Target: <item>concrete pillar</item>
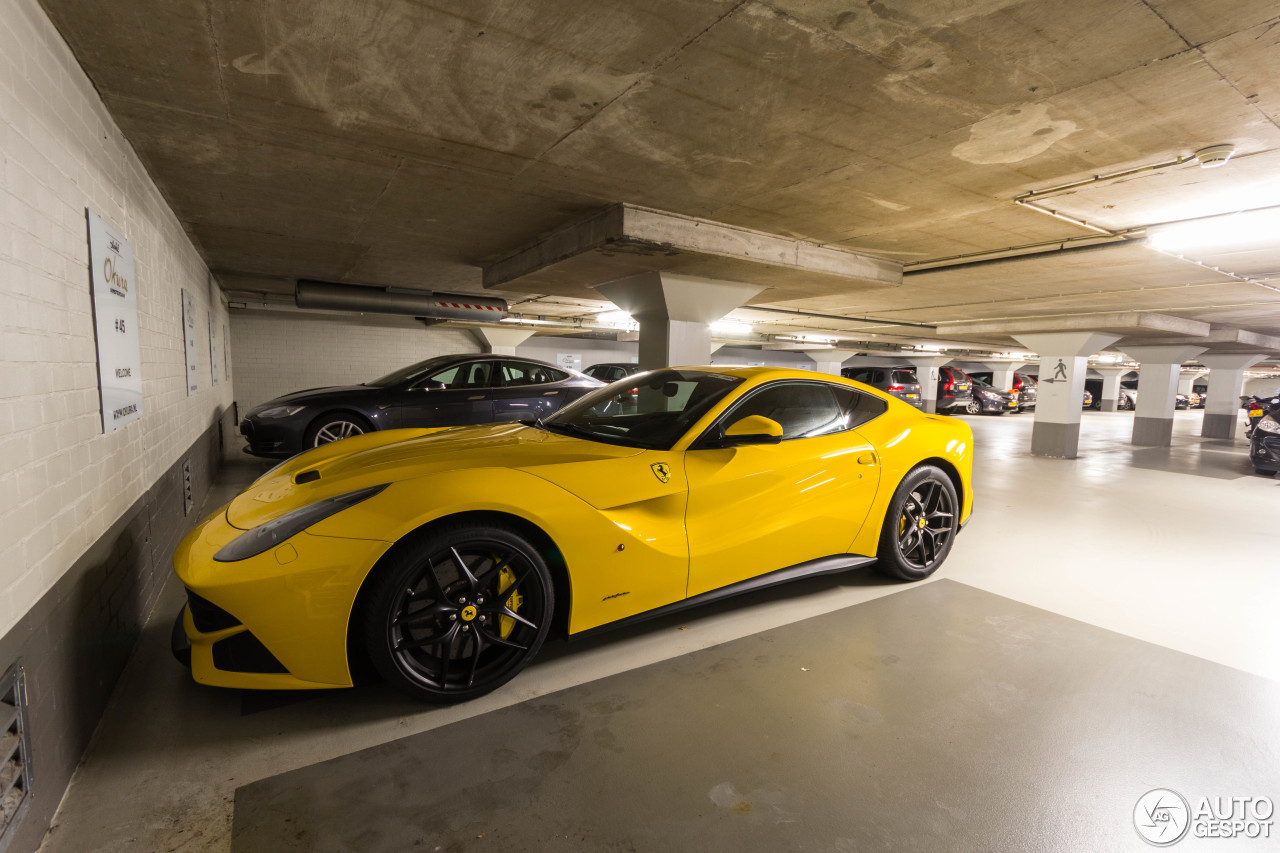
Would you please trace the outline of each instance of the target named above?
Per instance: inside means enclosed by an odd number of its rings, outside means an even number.
[[[1182,363],[1204,352],[1206,348],[1193,346],[1133,346],[1121,348],[1126,355],[1140,362],[1137,405],[1131,443],[1140,446],[1169,446],[1171,442],[1175,402]]]
[[[927,413],[937,413],[937,391],[940,375],[939,368],[954,360],[953,356],[942,356],[920,357],[906,355],[907,360],[916,368],[917,377],[921,386],[922,410]]]
[[[1177,393],[1187,394],[1191,392],[1196,381],[1201,377],[1205,375],[1203,372],[1193,372],[1191,373],[1180,373]]]
[[[1202,433],[1203,437],[1233,440],[1237,434],[1237,425],[1239,421],[1240,397],[1243,393],[1245,370],[1266,358],[1265,354],[1232,354],[1228,355],[1203,355],[1199,360],[1210,370]]]
[[[531,330],[519,329],[508,329],[492,327],[478,327],[470,330],[485,353],[505,355],[514,355],[516,347],[535,333]]]
[[[993,372],[991,383],[994,388],[1001,391],[1010,391],[1013,386],[1013,375],[1024,364],[1021,362],[989,362],[984,365]]]
[[[1100,405],[1101,410],[1107,412],[1116,411],[1118,407],[1120,385],[1121,377],[1130,372],[1130,368],[1095,367],[1091,369],[1102,377],[1103,382]]]
[[[856,355],[858,351],[854,350],[827,347],[801,351],[815,362],[815,371],[837,376],[841,374],[842,367],[847,359]]]
[[[633,317],[640,325],[639,353],[638,364],[645,370],[669,366],[708,364],[712,350],[710,324],[720,319],[761,291],[761,287],[654,271],[649,271],[597,286],[601,294]]]
[[[1037,397],[1031,451],[1033,455],[1074,459],[1078,454],[1079,430],[1088,357],[1118,340],[1120,336],[1093,332],[1056,332],[1013,335],[1019,343],[1040,355]]]

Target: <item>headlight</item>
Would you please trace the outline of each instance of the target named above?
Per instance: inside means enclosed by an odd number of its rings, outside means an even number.
[[[979,390],[978,393],[980,397],[986,400],[995,400],[1000,398],[995,392],[984,390]]]
[[[382,484],[334,497],[300,508],[245,532],[219,550],[213,557],[214,561],[225,562],[240,561],[260,554],[287,540],[298,533],[332,515],[378,494],[390,484]]]
[[[1255,428],[1264,432],[1271,432],[1275,433],[1280,432],[1280,424],[1273,415],[1268,415],[1259,420]]]
[[[275,419],[287,417],[294,415],[302,411],[306,407],[302,406],[276,406],[258,412],[254,417],[269,419]]]

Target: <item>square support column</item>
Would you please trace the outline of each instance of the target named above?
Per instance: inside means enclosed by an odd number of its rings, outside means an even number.
[[[1140,446],[1171,446],[1172,429],[1182,363],[1203,353],[1206,348],[1193,346],[1133,346],[1121,348],[1126,355],[1140,362],[1137,405],[1131,443]]]
[[[940,377],[940,368],[954,360],[952,356],[915,357],[907,355],[908,360],[915,366],[918,380],[921,387],[922,410],[927,413],[937,413],[937,393]]]
[[[1014,373],[1025,364],[1021,362],[989,362],[984,365],[992,371],[992,378],[991,383],[994,388],[1001,391],[1009,391],[1013,386]]]
[[[1265,354],[1233,354],[1229,355],[1204,355],[1198,360],[1210,369],[1204,418],[1201,435],[1206,438],[1234,440],[1237,434],[1237,425],[1239,421],[1240,404],[1245,378],[1245,370],[1264,359]]]
[[[1130,372],[1130,368],[1116,368],[1095,367],[1091,368],[1103,377],[1103,384],[1101,393],[1100,410],[1107,412],[1117,411],[1118,407],[1120,385],[1121,377]]]
[[[1033,455],[1074,459],[1078,456],[1079,433],[1088,357],[1118,340],[1120,336],[1093,332],[1057,332],[1013,335],[1022,345],[1040,355],[1038,387],[1031,451]]]
[[[760,292],[762,287],[661,272],[651,271],[599,285],[596,289],[640,324],[638,365],[645,370],[680,365],[700,365],[709,363],[712,350],[710,325]]]
[[[845,360],[858,354],[856,350],[833,348],[822,348],[801,351],[815,362],[815,371],[832,375],[840,376]]]
[[[535,333],[531,330],[521,329],[508,329],[492,327],[478,327],[470,330],[484,352],[490,354],[515,355],[516,347]]]

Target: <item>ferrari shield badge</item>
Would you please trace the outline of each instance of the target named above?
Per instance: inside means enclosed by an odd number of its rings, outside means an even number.
[[[669,482],[671,477],[671,469],[668,463],[659,462],[651,464],[651,468],[656,477],[663,483]]]

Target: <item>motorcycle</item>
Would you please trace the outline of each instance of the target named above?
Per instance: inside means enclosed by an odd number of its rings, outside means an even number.
[[[1245,431],[1245,437],[1252,439],[1257,425],[1268,412],[1274,409],[1280,409],[1280,394],[1273,396],[1265,396],[1247,395],[1241,397],[1242,408],[1246,408],[1248,416]]]

